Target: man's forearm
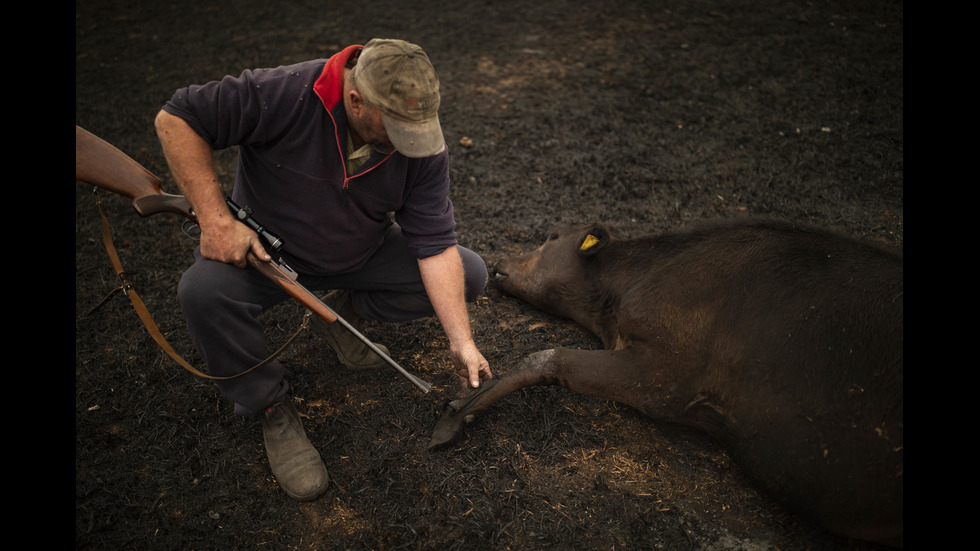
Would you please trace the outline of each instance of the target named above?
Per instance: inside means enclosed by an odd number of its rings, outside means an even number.
[[[471,328],[465,300],[462,262],[456,247],[450,247],[438,255],[419,260],[419,265],[424,285],[437,316],[450,342],[450,346],[461,346],[472,340]]]
[[[178,186],[193,208],[198,219],[202,226],[212,223],[211,220],[229,216],[229,212],[220,189],[214,167],[212,149],[184,120],[161,110],[155,121],[155,127],[171,172]]]
[[[442,326],[450,342],[450,355],[462,386],[479,387],[481,378],[490,379],[492,375],[489,364],[478,349],[473,339],[465,298],[464,275],[461,258],[456,247],[450,247],[442,253],[419,261],[419,265],[426,291]]]

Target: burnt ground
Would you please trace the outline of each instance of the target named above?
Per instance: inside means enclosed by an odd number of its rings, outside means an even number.
[[[252,67],[273,66],[331,54],[343,46],[380,36],[405,38],[425,46],[442,78],[444,128],[452,153],[453,192],[461,242],[493,262],[506,255],[536,247],[557,224],[600,219],[626,238],[718,218],[761,215],[807,222],[891,246],[903,247],[903,2],[890,1],[569,0],[448,2],[186,1],[149,2],[94,0],[76,3],[76,123],[118,146],[164,180],[164,190],[175,192],[152,128],[153,115],[176,88]],[[626,407],[555,388],[534,388],[509,396],[470,426],[465,440],[444,450],[427,451],[428,436],[455,386],[439,325],[429,320],[370,329],[402,365],[435,384],[425,396],[392,369],[358,373],[342,368],[309,331],[284,353],[304,421],[332,476],[331,489],[317,502],[297,503],[280,492],[267,467],[258,423],[237,416],[211,383],[184,371],[157,348],[122,294],[90,312],[118,283],[103,247],[91,187],[76,183],[76,449],[76,549],[695,549],[726,550],[870,549],[874,547],[833,537],[787,513],[755,490],[721,448],[697,432],[649,420]],[[130,279],[179,353],[201,368],[173,297],[194,246],[174,216],[138,217],[121,197],[105,197],[117,245]],[[489,288],[471,310],[476,338],[498,375],[532,351],[558,346],[596,348],[599,341],[570,322],[554,319]],[[282,343],[300,324],[301,311],[292,301],[265,313],[271,342]],[[232,181],[234,150],[217,155],[222,181]]]

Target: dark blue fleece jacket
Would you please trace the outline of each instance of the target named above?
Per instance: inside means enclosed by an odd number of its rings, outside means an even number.
[[[251,208],[255,219],[284,240],[283,257],[297,272],[318,275],[351,272],[361,267],[378,247],[390,222],[387,213],[392,212],[418,257],[429,256],[457,243],[452,203],[449,198],[448,149],[436,156],[420,159],[408,158],[396,152],[387,156],[376,153],[352,176],[347,178],[344,163],[347,140],[347,117],[341,100],[345,62],[361,48],[353,45],[327,60],[320,59],[272,69],[246,70],[241,75],[179,89],[163,109],[183,119],[216,150],[238,145],[238,165],[232,198],[238,205]]]

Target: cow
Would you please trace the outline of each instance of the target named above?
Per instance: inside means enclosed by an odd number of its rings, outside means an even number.
[[[558,229],[538,250],[498,262],[494,277],[501,290],[549,313],[576,321],[601,339],[603,350],[552,349],[532,353],[499,377],[451,402],[434,428],[430,449],[458,440],[466,422],[510,392],[532,385],[559,385],[574,392],[620,402],[651,417],[703,430],[726,447],[748,478],[787,509],[842,536],[903,547],[903,252],[871,245],[831,232],[776,220],[736,219],[655,236],[618,241],[601,223]]]

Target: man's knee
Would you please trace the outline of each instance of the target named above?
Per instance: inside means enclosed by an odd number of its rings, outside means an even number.
[[[215,284],[216,278],[209,275],[210,269],[206,263],[198,261],[191,265],[182,275],[177,288],[177,298],[182,310],[186,312],[199,308],[210,309],[210,303],[216,298],[215,288],[220,286]]]
[[[251,270],[238,268],[230,264],[204,259],[199,259],[183,273],[178,285],[177,292],[178,303],[185,312],[200,311],[206,312],[213,309],[221,309],[233,304],[264,304],[270,295],[269,282]]]
[[[473,302],[483,293],[488,282],[488,271],[485,261],[476,253],[463,247],[458,247],[463,266],[464,276],[465,295],[468,302]]]

